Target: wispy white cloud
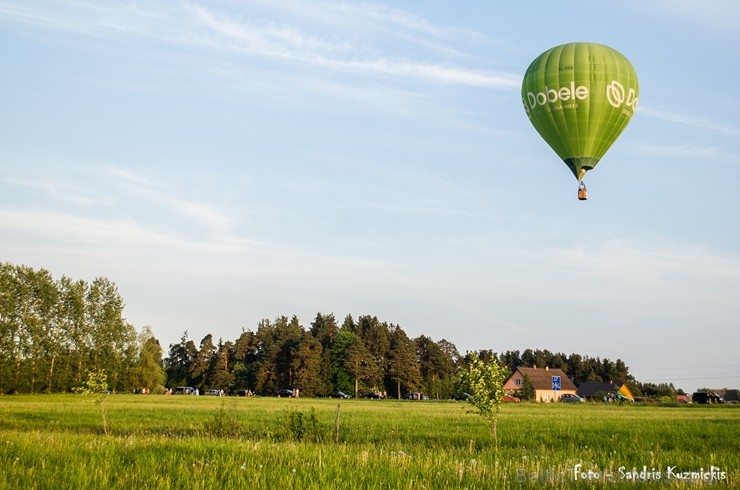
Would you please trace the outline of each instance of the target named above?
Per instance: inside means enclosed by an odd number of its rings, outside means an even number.
[[[640,114],[649,117],[660,120],[708,129],[733,135],[740,135],[740,127],[718,123],[702,117],[692,116],[657,110],[649,107],[641,106],[639,109]]]
[[[131,170],[118,166],[110,164],[103,164],[92,168],[92,172],[106,179],[132,183],[136,185],[148,188],[152,188],[154,184],[151,180]]]
[[[369,19],[391,24],[418,32],[428,34],[437,37],[445,36],[451,30],[433,24],[425,19],[400,9],[379,4],[365,2],[351,3],[346,2],[338,4],[340,9],[351,16],[356,15],[361,15]]]
[[[119,188],[124,199],[134,199],[150,208],[158,209],[162,212],[171,212],[185,219],[190,223],[202,226],[206,229],[206,234],[219,239],[232,240],[233,221],[229,214],[219,209],[212,203],[194,199],[186,199],[182,197],[180,192],[151,178],[121,167],[108,165],[99,168],[108,176],[108,180],[103,184],[107,187]]]
[[[64,182],[57,180],[42,179],[30,177],[8,177],[3,181],[8,185],[15,188],[21,188],[41,195],[56,202],[81,206],[87,206],[95,203],[96,199],[86,193],[87,189],[74,182]]]
[[[574,265],[579,264],[587,271],[601,278],[616,281],[627,281],[646,285],[665,286],[665,297],[671,297],[678,283],[687,286],[692,290],[705,287],[707,282],[675,281],[677,275],[696,278],[712,278],[730,283],[740,279],[740,257],[721,253],[700,243],[688,243],[653,236],[648,244],[625,240],[611,240],[598,247],[585,247],[579,251],[562,250],[562,258]]]
[[[171,249],[188,249],[220,251],[234,251],[238,246],[233,243],[192,240],[152,229],[130,220],[95,219],[62,212],[39,210],[15,210],[7,208],[0,210],[0,227],[6,235],[16,232],[30,233],[35,236],[53,243],[72,243],[82,247],[99,247],[124,249],[128,247],[163,247]]]
[[[505,72],[497,73],[432,63],[422,63],[400,57],[394,59],[384,56],[369,56],[358,58],[355,53],[363,51],[354,44],[346,42],[328,42],[314,36],[307,35],[293,27],[277,25],[260,25],[237,21],[201,7],[193,7],[192,10],[201,22],[226,41],[225,46],[258,54],[293,59],[320,65],[329,69],[373,73],[418,78],[439,82],[502,89],[516,89],[520,86],[519,75]]]
[[[674,159],[677,158],[694,159],[698,158],[702,159],[723,160],[738,160],[740,157],[724,151],[717,147],[683,143],[673,145],[647,144],[637,145],[635,148],[636,152],[642,154],[650,156],[655,156]]]
[[[457,38],[480,39],[486,37],[480,33],[464,28],[453,26],[441,26],[422,17],[396,7],[392,7],[379,3],[360,1],[323,1],[285,0],[278,2],[267,0],[258,0],[264,7],[287,14],[293,17],[308,19],[317,24],[330,26],[334,29],[342,28],[354,31],[363,30],[393,29],[406,35],[410,33],[424,35],[430,38]]]
[[[118,219],[88,217],[64,211],[37,209],[15,209],[7,208],[0,209],[0,232],[6,251],[12,255],[22,255],[31,243],[36,255],[58,257],[68,254],[103,266],[124,271],[145,266],[150,270],[167,271],[174,276],[161,280],[171,280],[175,277],[185,279],[191,278],[192,274],[205,275],[220,280],[268,283],[276,287],[286,280],[300,280],[300,283],[322,284],[329,289],[345,282],[348,277],[360,275],[377,288],[382,284],[397,284],[403,281],[398,269],[384,260],[351,253],[344,253],[316,248],[300,242],[262,240],[249,238],[208,236],[189,237],[181,230],[175,231],[162,229],[151,223],[122,218]]]
[[[660,17],[671,17],[715,31],[718,29],[737,34],[737,21],[740,17],[740,3],[734,0],[714,0],[709,2],[702,0],[659,0],[651,2],[645,2],[640,5],[647,12]]]
[[[110,213],[113,220],[118,216],[119,222],[112,227],[101,223],[89,227],[107,236],[118,230],[125,236],[138,237],[151,234],[141,232],[146,225],[137,224],[151,221],[152,216],[160,216],[185,222],[187,228],[197,235],[225,241],[234,241],[233,230],[233,219],[228,212],[218,207],[215,203],[193,198],[185,198],[182,191],[135,171],[111,164],[95,165],[77,163],[67,166],[63,172],[50,162],[37,162],[38,166],[25,169],[24,174],[4,177],[0,180],[16,190],[23,189],[26,194],[33,193],[39,197],[34,207],[39,214],[28,218],[33,222],[53,223],[50,229],[61,231],[56,224],[60,219],[68,221],[69,230],[86,229],[85,221],[98,219],[91,217]],[[56,209],[72,204],[75,214],[43,219],[43,208]],[[164,238],[154,233],[152,242],[160,242]]]
[[[270,22],[247,22],[234,19],[230,17],[199,6],[191,6],[188,10],[192,13],[196,22],[208,28],[211,33],[219,36],[221,40],[218,44],[224,47],[228,47],[251,53],[268,56],[301,59],[310,61],[321,59],[326,55],[340,51],[349,50],[350,47],[342,43],[327,42],[317,37],[306,34],[296,27]]]
[[[134,5],[101,5],[97,3],[67,2],[61,6],[53,4],[0,4],[0,17],[18,22],[31,23],[50,29],[70,31],[86,36],[116,39],[122,37],[153,39],[168,45],[194,47],[211,50],[215,55],[220,51],[258,56],[289,62],[307,63],[327,69],[366,75],[379,75],[419,79],[433,82],[507,90],[516,90],[519,85],[519,74],[459,66],[445,62],[418,61],[402,51],[387,51],[377,34],[367,33],[365,38],[350,36],[330,38],[310,33],[304,25],[281,23],[263,19],[245,20],[213,9],[191,4],[153,4],[144,9]],[[440,46],[440,42],[449,30],[399,9],[368,3],[342,4],[334,12],[346,17],[345,22],[351,24],[359,22],[357,17],[368,18],[383,24],[385,29],[393,28],[397,30],[397,38],[402,39],[406,30],[411,29],[419,35],[428,35],[434,40],[427,42],[406,41],[417,45]],[[449,46],[439,50],[454,53],[454,47]]]
[[[74,1],[65,0],[55,1],[41,1],[32,3],[26,2],[15,3],[7,2],[0,4],[0,18],[39,26],[44,28],[71,32],[90,37],[104,39],[111,39],[123,36],[151,36],[157,33],[156,26],[160,26],[159,35],[166,35],[162,29],[163,25],[170,24],[174,19],[170,18],[174,11],[160,8],[155,3],[142,8],[135,4],[109,4],[98,2]]]
[[[352,60],[335,62],[338,68],[345,67],[386,74],[419,78],[440,82],[489,88],[515,90],[520,87],[520,76],[512,73],[494,73],[477,70],[467,69],[436,64],[429,64],[383,59],[375,59],[373,60]]]
[[[711,303],[724,304],[740,293],[740,256],[723,252],[701,242],[685,242],[658,236],[635,238],[613,238],[615,233],[623,234],[618,230],[590,230],[590,237],[576,243],[567,242],[567,235],[582,236],[577,229],[567,226],[563,229],[546,231],[535,240],[519,234],[482,243],[480,252],[468,246],[469,260],[480,259],[488,251],[486,266],[477,271],[471,271],[466,279],[455,282],[455,288],[465,290],[472,295],[480,294],[498,298],[520,298],[534,301],[538,299],[563,301],[574,304],[596,301],[611,303],[616,298],[631,298],[636,301],[674,302],[682,300],[692,301],[698,298],[706,299],[707,292],[712,290]],[[656,304],[645,308],[653,310],[661,307]],[[495,280],[497,275],[506,281]],[[526,241],[527,247],[519,246]]]

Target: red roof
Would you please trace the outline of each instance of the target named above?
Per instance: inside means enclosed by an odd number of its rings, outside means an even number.
[[[537,368],[519,367],[509,378],[507,382],[516,375],[517,372],[520,372],[522,376],[527,375],[535,390],[553,390],[553,377],[560,377],[560,390],[569,390],[576,391],[576,387],[568,377],[561,369],[547,368]]]

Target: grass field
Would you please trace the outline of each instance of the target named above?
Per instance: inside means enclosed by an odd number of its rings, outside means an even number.
[[[740,407],[726,406],[660,407],[619,405],[506,404],[500,415],[498,452],[483,418],[470,413],[463,402],[346,400],[341,402],[339,443],[334,443],[337,400],[125,395],[111,395],[104,401],[109,435],[103,435],[100,410],[79,395],[0,396],[0,488],[359,488],[643,488],[740,488]]]

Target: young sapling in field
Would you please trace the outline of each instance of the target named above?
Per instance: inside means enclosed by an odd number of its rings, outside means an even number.
[[[74,388],[74,391],[85,396],[87,401],[93,402],[99,408],[102,420],[103,433],[107,436],[108,432],[104,403],[110,392],[108,389],[108,381],[107,376],[103,370],[90,371],[86,380],[81,387]]]
[[[503,386],[507,376],[507,371],[496,359],[488,363],[484,363],[478,356],[472,356],[466,370],[461,373],[461,384],[464,390],[470,395],[467,400],[474,408],[474,412],[478,413],[488,421],[497,451],[498,449],[497,426],[498,413],[505,394]]]

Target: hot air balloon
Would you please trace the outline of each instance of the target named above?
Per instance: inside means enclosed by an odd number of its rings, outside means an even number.
[[[581,42],[575,42],[554,47],[541,54],[530,64],[523,78],[521,94],[525,111],[536,130],[570,169],[579,183],[578,196],[580,200],[587,200],[587,192],[583,180],[586,173],[593,169],[628,124],[635,112],[638,104],[639,88],[636,72],[630,62],[618,51],[600,44]]]

